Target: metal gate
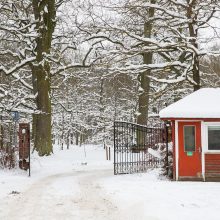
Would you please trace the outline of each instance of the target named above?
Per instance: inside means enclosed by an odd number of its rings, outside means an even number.
[[[120,174],[124,174],[144,172],[149,168],[154,168],[160,166],[162,160],[156,155],[158,148],[162,149],[163,148],[167,148],[167,133],[165,127],[159,128],[152,128],[136,124],[125,122],[116,121],[114,124],[114,175]]]

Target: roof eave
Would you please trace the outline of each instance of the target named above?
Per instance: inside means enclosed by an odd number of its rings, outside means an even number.
[[[220,118],[205,118],[199,117],[201,118],[197,117],[161,117],[160,119],[164,121],[168,120],[168,121],[183,120],[193,120],[208,121],[220,121]]]

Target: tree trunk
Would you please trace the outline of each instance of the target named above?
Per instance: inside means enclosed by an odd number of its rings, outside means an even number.
[[[189,27],[188,25],[189,30],[189,34],[191,39],[192,44],[197,50],[198,48],[198,42],[197,44],[198,32],[196,28],[197,16],[197,15],[194,9],[197,3],[197,1],[195,0],[191,0],[193,1],[188,1],[189,5],[187,12],[187,17],[189,21]],[[194,90],[195,91],[200,89],[200,69],[199,60],[199,56],[195,51],[193,54],[192,52],[193,67],[193,71],[192,69],[193,75],[193,79],[195,84],[193,84]]]
[[[37,55],[37,63],[32,66],[32,70],[33,84],[35,94],[37,94],[36,102],[37,108],[40,112],[40,114],[34,115],[33,120],[34,136],[34,147],[38,152],[40,156],[46,155],[50,155],[52,152],[51,121],[51,105],[50,94],[51,90],[50,88],[51,84],[50,77],[50,64],[44,58],[44,54],[50,54],[51,45],[53,32],[54,32],[55,24],[56,13],[55,6],[55,0],[41,0],[43,1],[35,0],[32,1],[35,19],[37,22],[36,29],[39,35],[36,40],[36,47],[35,51]],[[47,10],[44,9],[47,8]]]
[[[144,72],[140,74],[139,73],[138,79],[140,83],[141,89],[141,93],[139,94],[138,101],[138,108],[139,114],[137,118],[137,123],[139,124],[146,125],[147,123],[148,118],[149,102],[150,81],[150,80],[148,76],[152,73],[150,72],[152,71],[148,70]],[[153,26],[152,22],[150,18],[151,18],[154,16],[155,10],[154,8],[150,8],[149,10],[149,14],[148,19],[150,21],[145,22],[144,27],[144,36],[148,38],[150,38],[152,34],[152,30]],[[143,56],[143,63],[146,64],[152,64],[153,54],[152,52],[149,53],[144,53]],[[155,4],[155,0],[151,0],[150,4]]]
[[[1,121],[0,122],[0,149],[3,149],[4,133],[3,124],[3,120],[1,115],[0,117]]]
[[[70,143],[70,129],[68,129],[66,141],[67,147],[67,149],[69,149]]]
[[[80,132],[76,131],[75,135],[76,141],[75,143],[78,147],[79,143],[79,133]]]
[[[43,74],[39,74],[38,79],[38,88],[37,105],[38,109],[42,111],[44,113],[36,115],[36,122],[35,147],[38,152],[40,156],[46,155],[50,155],[51,152],[52,154],[52,146],[51,125],[51,104],[49,95],[50,93],[50,85],[49,80],[45,80],[45,75],[42,70]]]

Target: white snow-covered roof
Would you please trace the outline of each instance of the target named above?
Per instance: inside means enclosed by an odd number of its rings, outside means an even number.
[[[220,88],[203,88],[189,95],[165,108],[161,110],[159,114],[160,118],[220,118]]]

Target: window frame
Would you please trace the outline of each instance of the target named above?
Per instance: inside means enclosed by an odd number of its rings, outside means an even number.
[[[220,126],[220,122],[204,122],[202,128],[202,142],[203,152],[206,153],[204,152],[211,153],[216,153],[220,154],[220,150],[209,150],[208,147],[208,129],[209,127],[213,127]]]

